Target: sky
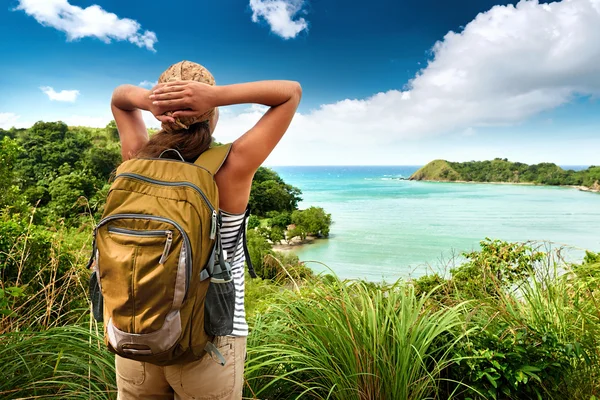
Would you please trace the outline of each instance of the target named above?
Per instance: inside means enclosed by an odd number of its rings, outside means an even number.
[[[290,128],[265,165],[421,165],[438,158],[456,161],[481,160],[499,157],[527,163],[554,162],[563,165],[600,165],[600,0],[563,0],[559,2],[467,0],[239,0],[158,2],[145,0],[2,0],[0,6],[0,128],[28,127],[37,121],[63,121],[70,125],[104,127],[112,118],[109,107],[113,88],[126,83],[150,88],[169,65],[185,59],[202,64],[212,71],[218,85],[269,79],[299,80],[303,88],[303,99]],[[221,117],[214,135],[221,142],[231,142],[252,127],[266,109],[255,104],[221,108]],[[146,125],[157,128],[160,124],[149,114],[145,114]]]

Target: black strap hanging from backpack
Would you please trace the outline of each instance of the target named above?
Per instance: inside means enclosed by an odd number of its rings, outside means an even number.
[[[244,220],[240,228],[242,237],[243,249],[249,273],[252,278],[257,278],[257,274],[256,274],[252,263],[247,245],[246,228],[246,224],[248,220],[250,213],[249,207],[247,208],[245,213]]]

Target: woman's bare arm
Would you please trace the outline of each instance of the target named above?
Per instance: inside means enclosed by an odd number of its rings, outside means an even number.
[[[300,102],[302,91],[299,83],[291,81],[264,81],[245,83],[223,86],[212,86],[197,82],[183,81],[159,85],[150,97],[153,101],[153,105],[181,110],[173,113],[174,117],[199,115],[214,107],[251,103],[266,105],[271,107],[254,127],[244,134],[234,142],[227,164],[227,168],[242,180],[251,179],[255,172],[272,151],[288,128]]]
[[[122,149],[121,151],[123,160],[127,160],[133,157],[144,145],[148,140],[148,134],[140,110],[152,111],[159,120],[163,121],[174,120],[170,117],[162,116],[158,107],[154,106],[149,98],[151,91],[131,85],[123,85],[116,88],[112,95],[111,108],[119,133]]]

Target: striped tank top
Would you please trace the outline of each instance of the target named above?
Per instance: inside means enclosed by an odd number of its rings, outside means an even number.
[[[231,266],[233,279],[235,290],[235,305],[233,331],[230,336],[248,336],[248,326],[246,321],[244,304],[245,270],[244,268],[245,258],[242,239],[238,240],[238,234],[242,225],[245,224],[245,213],[239,214],[233,214],[220,210],[222,218],[221,233],[222,245],[227,255],[227,259]],[[237,248],[233,249],[238,242]]]

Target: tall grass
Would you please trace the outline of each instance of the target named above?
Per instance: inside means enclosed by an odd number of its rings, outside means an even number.
[[[412,286],[402,283],[384,288],[362,282],[342,282],[336,279],[328,283],[316,283],[304,288],[301,293],[286,292],[280,295],[265,314],[257,317],[249,344],[246,378],[248,383],[247,396],[254,398],[282,399],[301,398],[334,399],[382,399],[417,400],[438,398],[441,371],[453,362],[452,349],[459,337],[453,333],[463,331],[463,304],[440,310],[428,303],[429,295],[417,297]]]
[[[600,265],[593,262],[575,266],[547,257],[543,262],[537,249],[535,258],[515,244],[487,240],[481,251],[473,254],[447,278],[440,276],[391,285],[339,280],[333,276],[313,277],[272,257],[273,267],[282,266],[284,280],[249,281],[246,290],[249,321],[252,327],[248,343],[245,396],[254,399],[410,400],[433,399],[560,399],[587,400],[600,395],[600,314],[597,296],[600,291]],[[11,314],[0,317],[0,398],[112,399],[116,396],[114,358],[105,348],[97,326],[90,318],[87,290],[88,271],[84,267],[88,255],[89,235],[60,227],[46,236],[45,228],[9,223],[7,230],[21,229],[0,257],[1,287],[4,296],[17,286],[22,296],[0,299],[0,311],[8,306]]]
[[[21,295],[13,298],[5,298],[4,306],[9,309],[0,319],[0,399],[64,398],[69,399],[111,399],[116,397],[114,369],[114,356],[107,351],[97,326],[90,316],[90,306],[87,296],[87,280],[90,274],[84,267],[89,252],[85,244],[89,238],[88,234],[70,230],[59,224],[54,232],[46,232],[43,228],[34,226],[32,217],[26,225],[9,222],[11,230],[21,229],[21,233],[11,237],[2,237],[8,251],[2,254],[4,262],[0,267],[1,276],[0,285],[1,289],[18,288]]]
[[[589,400],[600,393],[600,352],[600,317],[597,299],[597,278],[593,276],[584,280],[560,259],[560,252],[547,253],[545,258],[526,274],[526,278],[511,287],[504,286],[499,282],[491,282],[486,286],[496,288],[495,292],[478,298],[469,314],[471,331],[456,347],[457,353],[463,356],[460,362],[450,368],[450,376],[464,378],[477,393],[470,393],[467,389],[464,397],[496,399],[556,399]],[[577,268],[597,271],[600,265]],[[496,279],[492,274],[491,281]]]
[[[114,399],[116,395],[114,364],[114,356],[106,350],[102,339],[87,327],[65,326],[37,332],[18,332],[6,334],[1,337],[0,354],[0,362],[2,366],[0,373],[0,399],[29,399],[44,398],[67,399]]]

